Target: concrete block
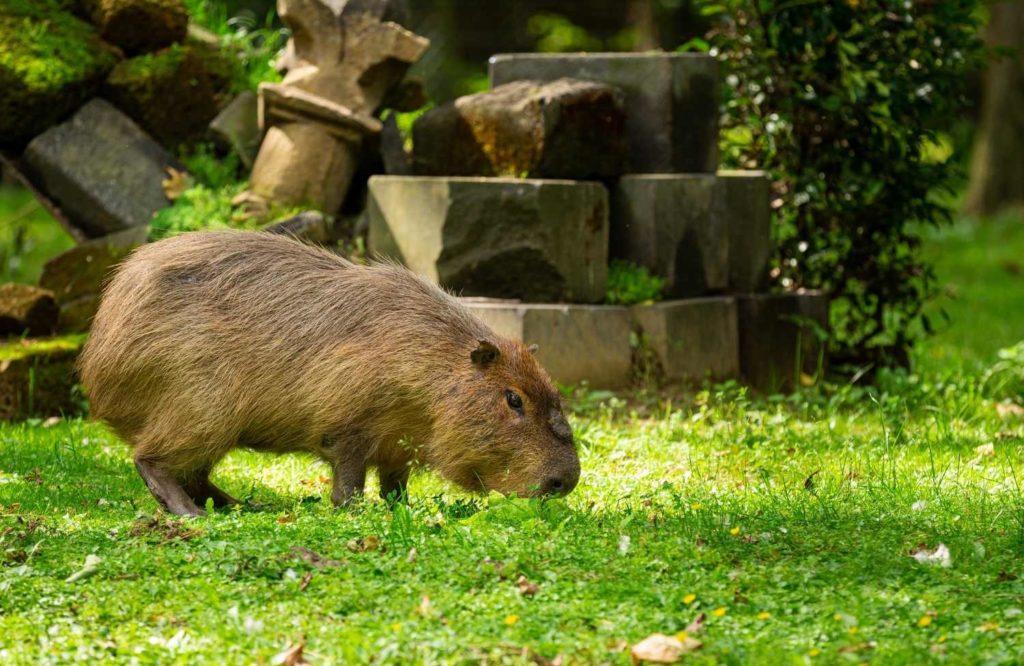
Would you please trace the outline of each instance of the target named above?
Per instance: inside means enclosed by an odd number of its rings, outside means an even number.
[[[747,295],[738,297],[740,366],[743,379],[753,387],[765,393],[789,392],[800,386],[803,374],[816,379],[823,370],[824,348],[816,333],[829,328],[829,301],[826,293],[815,291],[799,293]]]
[[[717,62],[714,58],[703,54],[681,53],[582,53],[578,54],[506,54],[493,56],[490,61],[491,85],[498,86],[516,80],[549,81],[565,77],[596,81],[620,88],[625,95],[626,133],[630,156],[630,172],[637,173],[715,172],[718,162],[718,121],[719,87]]]
[[[739,377],[739,350],[737,308],[735,298],[717,297],[669,301],[648,305],[639,305],[632,308],[635,329],[652,351],[661,368],[664,378],[670,380],[699,381],[709,378],[716,380],[734,379]]]
[[[462,299],[463,304],[497,334],[519,340],[527,344],[538,344],[537,358],[554,380],[563,384],[576,384],[585,380],[591,388],[625,388],[632,382],[632,365],[630,343],[630,309],[625,307],[558,304],[531,304],[483,299]]]
[[[608,215],[607,191],[600,183],[535,179],[377,176],[369,180],[369,253],[396,259],[419,274],[463,295],[518,299],[529,302],[602,302],[607,281]]]
[[[666,279],[666,297],[685,298],[725,292],[753,292],[761,288],[766,280],[771,247],[768,193],[768,180],[762,172],[724,172],[719,175],[695,174],[666,174],[632,175],[621,178],[612,194],[610,256],[631,261]]]

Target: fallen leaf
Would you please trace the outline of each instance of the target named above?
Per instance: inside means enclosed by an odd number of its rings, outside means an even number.
[[[28,482],[37,485],[41,485],[43,482],[43,478],[39,469],[35,467],[32,471],[24,475],[23,479]]]
[[[347,562],[325,558],[315,552],[303,547],[297,546],[293,546],[289,551],[289,555],[294,558],[301,560],[319,569],[340,566]]]
[[[305,645],[305,641],[301,641],[296,644],[290,646],[285,650],[273,657],[271,663],[275,666],[299,666],[309,664],[304,658],[303,653]]]
[[[1021,406],[1014,403],[996,403],[996,409],[997,413],[1001,418],[1018,417],[1024,416],[1024,407]]]
[[[170,167],[166,167],[167,178],[161,181],[162,188],[165,195],[168,200],[173,201],[180,197],[189,186],[189,178],[186,172]]]
[[[915,549],[910,552],[910,556],[922,564],[933,565],[937,565],[946,568],[951,567],[951,555],[948,547],[944,544],[940,543],[934,549],[930,549],[924,544],[919,544]]]
[[[283,514],[285,515],[278,516],[276,520],[278,524],[284,524],[291,523],[295,522],[296,518],[295,514]]]
[[[631,654],[632,660],[635,665],[644,662],[667,664],[676,662],[685,654],[701,648],[702,642],[685,635],[682,640],[678,637],[656,633],[649,636],[632,647]]]
[[[89,554],[86,557],[82,568],[68,577],[65,582],[71,583],[79,581],[95,575],[99,570],[102,560],[100,557],[94,554]]]
[[[299,587],[300,591],[305,591],[311,581],[313,577],[313,572],[307,572],[303,577],[300,582]]]
[[[994,444],[988,443],[979,446],[975,448],[976,453],[981,456],[992,456],[995,452],[994,448]]]
[[[352,539],[347,542],[346,547],[353,552],[358,552],[375,551],[381,548],[381,544],[380,539],[376,536],[371,535],[357,539]]]
[[[703,630],[706,619],[706,613],[699,613],[687,626],[685,630],[688,634],[698,634]]]
[[[539,592],[539,586],[536,584],[529,581],[524,575],[520,575],[515,584],[523,596],[531,598]]]

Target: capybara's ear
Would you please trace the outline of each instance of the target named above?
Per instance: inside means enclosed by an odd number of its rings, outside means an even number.
[[[500,351],[493,343],[485,339],[479,339],[477,348],[471,352],[470,357],[473,364],[481,368],[487,368],[496,362],[500,356]]]
[[[535,343],[528,345],[527,349],[531,354],[535,354],[538,350],[539,349],[539,345]]]

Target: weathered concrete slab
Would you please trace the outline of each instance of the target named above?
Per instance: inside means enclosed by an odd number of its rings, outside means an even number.
[[[804,292],[792,294],[769,294],[738,296],[737,301],[739,318],[740,364],[742,376],[747,383],[765,393],[788,392],[800,386],[804,377],[814,379],[820,376],[824,359],[824,348],[817,334],[828,329],[829,299],[823,292]]]
[[[613,192],[610,251],[612,257],[626,259],[643,266],[666,279],[666,296],[684,298],[724,292],[746,293],[759,291],[766,282],[770,252],[769,182],[763,172],[723,172],[717,175],[699,174],[656,174],[623,176]]]
[[[607,191],[600,183],[557,180],[378,176],[369,180],[369,251],[374,255],[396,259],[416,272],[464,295],[519,299],[530,302],[599,302],[604,299],[607,275],[608,215]]]
[[[591,388],[621,388],[629,386],[632,380],[632,366],[630,343],[630,309],[625,307],[558,304],[532,304],[474,299],[462,299],[465,306],[498,334],[538,346],[537,358],[554,380],[563,384],[575,384],[586,381]]]
[[[73,224],[89,237],[96,238],[132,227],[146,225],[156,211],[170,204],[161,185],[168,167],[183,168],[158,144],[121,112],[104,100],[94,99],[79,110],[69,121],[48,130],[31,141],[26,149],[23,161],[37,187],[56,203]]]
[[[632,311],[634,325],[642,340],[655,355],[665,379],[690,381],[735,379],[739,377],[739,346],[737,308],[735,298],[717,297],[669,301],[648,305],[633,306]]]
[[[83,332],[87,330],[98,307],[102,289],[114,266],[127,257],[133,249],[147,241],[147,227],[141,226],[83,243],[47,261],[40,276],[40,285],[53,293],[60,310],[60,329],[64,332]]]
[[[36,416],[41,417],[78,414],[82,409],[73,396],[73,388],[76,382],[74,364],[86,336],[80,335],[53,338],[14,340],[0,343],[0,420],[18,420]]]
[[[256,93],[252,91],[242,91],[209,123],[210,132],[221,145],[234,151],[239,157],[246,169],[252,168],[260,144],[261,132],[258,122],[258,101]]]
[[[506,54],[493,56],[490,61],[491,84],[497,86],[516,80],[549,81],[565,77],[597,81],[623,89],[627,114],[626,131],[630,154],[630,172],[638,173],[715,172],[718,162],[718,116],[719,88],[717,63],[714,58],[703,54],[679,53],[584,53],[580,54]]]
[[[614,178],[625,171],[627,155],[624,132],[626,115],[619,89],[596,82],[567,79],[560,79],[550,82],[515,81],[484,92],[462,97],[427,112],[413,126],[413,172],[421,175],[490,176],[512,176],[540,178],[597,179]]]

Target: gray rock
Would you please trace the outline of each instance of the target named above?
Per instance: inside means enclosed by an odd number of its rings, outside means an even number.
[[[51,259],[44,265],[40,279],[40,286],[52,292],[60,309],[60,330],[67,332],[83,332],[87,330],[97,309],[102,288],[113,267],[125,258],[135,248],[147,241],[147,227],[140,226],[80,244]]]
[[[632,310],[634,325],[643,341],[654,354],[665,379],[690,381],[736,379],[739,375],[739,349],[736,302],[733,298],[717,297],[670,301],[647,305],[634,306]]]
[[[576,384],[586,381],[591,388],[622,388],[630,385],[632,378],[631,352],[629,344],[630,324],[630,311],[627,307],[547,304],[529,304],[478,299],[462,299],[469,310],[497,333],[530,344],[538,344],[537,359],[555,381],[564,384]]]
[[[25,152],[24,161],[38,187],[57,203],[68,219],[88,237],[96,238],[132,227],[146,225],[156,211],[170,204],[161,185],[168,167],[182,168],[170,155],[123,114],[106,101],[94,99],[79,110],[69,121],[48,130],[30,142]]]
[[[374,255],[394,258],[418,273],[462,294],[536,301],[599,302],[604,299],[607,275],[608,217],[607,191],[600,183],[550,180],[529,180],[506,178],[463,178],[376,176],[369,180],[369,250]]]
[[[210,122],[209,128],[213,136],[225,147],[232,149],[239,157],[246,169],[251,169],[258,150],[261,138],[261,132],[258,122],[258,98],[254,91],[242,91]]]
[[[812,291],[792,294],[771,294],[738,296],[740,365],[742,376],[747,383],[764,393],[789,392],[800,386],[804,378],[818,379],[824,370],[824,346],[819,336],[828,329],[829,302],[825,293]]]
[[[639,173],[715,172],[718,161],[718,114],[719,88],[717,63],[714,58],[701,54],[677,53],[586,53],[582,54],[518,54],[496,55],[490,61],[491,84],[497,86],[516,80],[548,81],[565,77],[597,81],[622,89],[625,95],[626,133],[629,146],[630,172]]]
[[[427,112],[413,125],[413,169],[416,174],[444,176],[521,176],[543,178],[599,179],[616,177],[625,171],[626,149],[624,138],[625,115],[618,89],[599,83],[569,79],[559,79],[552,82],[515,81],[486,92],[465,96]]]
[[[770,253],[769,183],[763,172],[724,172],[717,176],[702,174],[631,175],[621,178],[612,195],[611,256],[632,261],[665,278],[667,297],[693,297],[729,291],[743,293],[758,291],[765,284]]]
[[[304,211],[292,217],[275,223],[265,228],[265,232],[288,235],[312,244],[326,245],[330,240],[330,226],[326,217],[318,211]]]

